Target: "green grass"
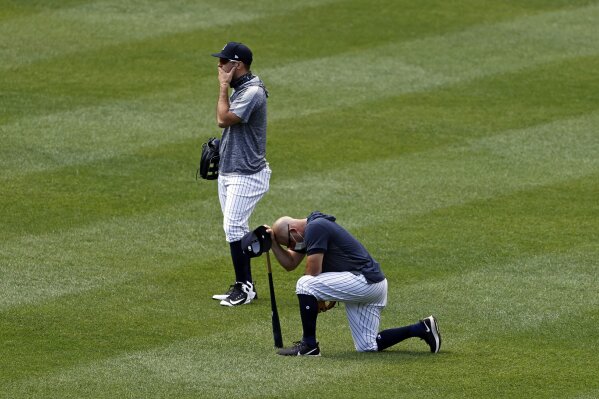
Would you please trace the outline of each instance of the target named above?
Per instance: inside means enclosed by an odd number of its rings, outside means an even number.
[[[487,397],[598,398],[599,340],[599,30],[599,3],[595,1],[341,1],[238,1],[234,7],[215,1],[51,1],[0,1],[0,354],[0,398],[230,397],[275,398]],[[405,325],[433,312],[438,317],[444,341],[441,353],[432,356],[420,340],[409,340],[380,354],[355,353],[343,307],[319,317],[318,336],[324,356],[318,359],[285,359],[273,353],[265,258],[252,261],[260,299],[243,308],[225,309],[209,298],[231,284],[232,272],[214,183],[193,180],[201,142],[218,133],[214,117],[217,83],[213,53],[229,40],[244,40],[255,52],[253,71],[264,79],[270,92],[268,159],[273,170],[271,188],[254,213],[251,224],[270,223],[280,215],[305,216],[315,208],[333,214],[362,241],[382,265],[391,286],[381,328]],[[301,328],[293,286],[302,272],[287,273],[275,266],[274,275],[285,343],[300,339]]]

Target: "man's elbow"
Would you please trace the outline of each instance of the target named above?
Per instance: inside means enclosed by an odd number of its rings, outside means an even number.
[[[221,128],[226,128],[241,122],[241,119],[239,118],[234,114],[230,113],[227,113],[223,115],[217,115],[217,123],[220,129]]]
[[[296,269],[297,268],[297,264],[289,263],[287,263],[282,265],[285,270],[289,272],[290,272]]]
[[[284,262],[281,262],[281,263],[283,267],[286,271],[290,272],[296,269],[300,262],[293,259],[291,259]]]
[[[316,269],[309,268],[310,269],[306,270],[306,273],[304,274],[309,275],[314,276],[314,277],[319,275],[320,274],[321,274],[320,270]]]
[[[226,128],[236,124],[240,122],[237,120],[231,120],[225,119],[227,120],[218,120],[217,123],[219,128]]]
[[[226,128],[232,125],[231,121],[224,117],[217,116],[217,124],[219,128]]]

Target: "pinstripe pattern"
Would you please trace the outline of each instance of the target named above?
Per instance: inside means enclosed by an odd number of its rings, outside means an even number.
[[[346,312],[355,346],[357,351],[377,351],[376,339],[380,322],[380,313],[386,305],[388,284],[386,279],[378,283],[369,284],[363,275],[355,275],[349,272],[331,272],[313,276],[305,275],[300,278],[296,285],[296,293],[315,296],[318,300],[333,300],[345,303]]]
[[[271,171],[268,165],[259,172],[251,175],[219,175],[218,182],[218,191],[221,208],[224,217],[223,222],[223,228],[228,242],[232,242],[240,240],[249,230],[249,219],[258,202],[268,190]]]
[[[381,312],[384,307],[366,303],[345,303],[345,307],[354,343],[356,350],[360,352],[369,351],[377,351],[378,347],[376,342],[376,338],[379,331],[379,327],[381,316]],[[386,280],[378,284],[385,283],[386,288]]]

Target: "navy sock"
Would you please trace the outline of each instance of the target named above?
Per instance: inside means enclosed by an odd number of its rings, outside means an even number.
[[[241,244],[241,240],[233,242],[230,242],[230,248],[231,256],[235,272],[236,280],[238,282],[252,282],[251,270],[250,263],[250,258],[244,254],[242,248]]]
[[[311,346],[316,346],[316,324],[318,312],[318,304],[317,300],[314,296],[302,294],[298,294],[300,309],[303,331],[303,341]]]
[[[425,328],[421,322],[411,325],[403,327],[389,329],[379,332],[376,341],[377,341],[378,351],[381,351],[402,341],[409,338],[417,337],[421,337],[425,332]]]

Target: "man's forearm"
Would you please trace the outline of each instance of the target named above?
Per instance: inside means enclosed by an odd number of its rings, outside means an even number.
[[[271,248],[275,257],[281,266],[288,271],[294,270],[297,266],[297,264],[291,255],[277,243],[273,242]]]
[[[226,123],[226,117],[229,112],[230,107],[228,95],[228,85],[220,84],[219,95],[217,103],[217,108],[216,112],[217,118],[217,122],[219,127],[223,128],[228,126]]]

